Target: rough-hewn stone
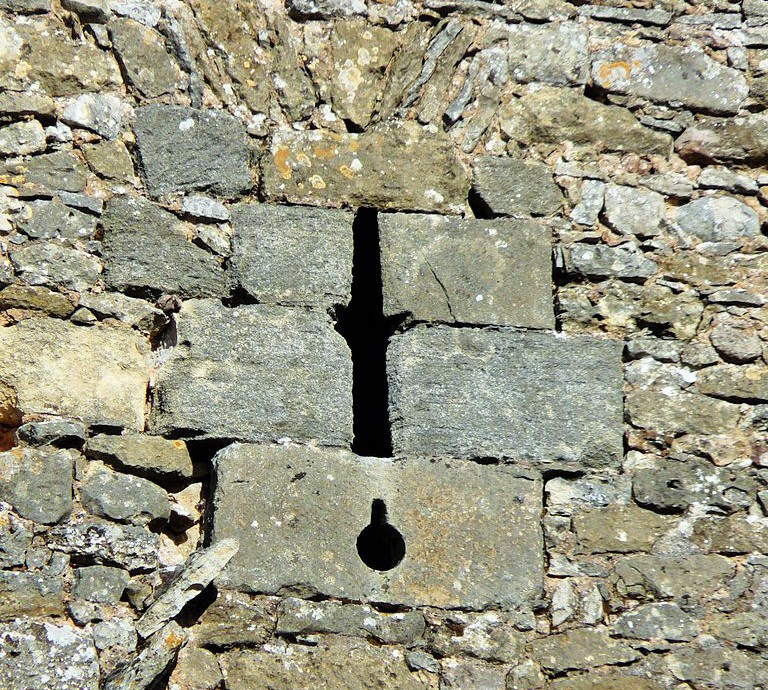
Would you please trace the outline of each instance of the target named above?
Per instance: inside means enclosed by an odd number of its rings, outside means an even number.
[[[227,293],[223,269],[211,253],[191,243],[185,234],[185,225],[172,214],[153,203],[143,199],[115,198],[108,203],[102,220],[104,227],[104,241],[103,258],[105,265],[105,280],[110,287],[118,290],[151,291],[158,293],[173,293],[188,297],[223,295]]]
[[[276,618],[274,607],[265,606],[262,601],[240,592],[219,589],[217,597],[205,611],[192,629],[196,640],[201,644],[222,648],[233,646],[247,646],[260,645],[268,641],[276,627]]]
[[[345,204],[391,209],[455,212],[463,210],[469,186],[468,176],[459,162],[447,135],[429,133],[411,121],[398,125],[381,125],[362,134],[338,134],[326,131],[294,132],[279,132],[273,137],[270,150],[263,160],[264,194],[271,200],[333,206]]]
[[[44,151],[46,146],[45,133],[41,124],[36,120],[14,123],[5,127],[0,128],[0,155],[25,155]]]
[[[550,229],[531,220],[472,220],[450,219],[434,215],[408,214],[386,214],[379,217],[384,313],[388,316],[408,313],[414,320],[498,325],[534,328],[554,328],[551,290],[551,257]]]
[[[613,276],[624,279],[645,279],[655,274],[659,268],[657,263],[649,259],[645,258],[644,254],[631,245],[627,248],[596,245],[577,244],[570,248],[569,257],[569,264],[571,269],[578,274],[595,278],[605,278]]]
[[[89,94],[84,94],[72,100],[62,111],[60,120],[73,127],[80,127],[95,132],[108,139],[113,139],[119,134],[122,118],[122,104],[118,97],[109,95]]]
[[[92,288],[100,278],[102,270],[101,262],[95,257],[78,249],[67,247],[57,241],[43,241],[39,242],[29,242],[11,250],[10,257],[17,276],[31,285],[60,286],[80,291]]]
[[[621,377],[619,369],[620,345],[613,341],[501,330],[458,331],[450,328],[421,326],[390,339],[388,362],[390,412],[394,450],[398,453],[419,453],[502,458],[540,463],[562,462],[601,466],[616,463],[621,456]]]
[[[748,88],[743,74],[735,69],[726,67],[715,61],[700,49],[691,45],[681,49],[650,43],[631,46],[617,44],[608,49],[600,51],[593,57],[591,70],[594,82],[608,91],[643,97],[656,101],[680,103],[691,108],[712,112],[736,113],[748,94]]]
[[[768,118],[762,112],[731,119],[720,119],[710,118],[699,121],[685,130],[675,143],[675,148],[684,159],[692,161],[742,162],[759,162],[768,158]]]
[[[31,318],[11,327],[0,328],[0,347],[6,354],[0,362],[0,379],[10,383],[17,391],[20,407],[25,414],[46,413],[82,418],[91,422],[137,429],[143,429],[145,398],[149,372],[144,356],[148,350],[145,341],[134,332],[98,326],[90,328],[77,327],[56,319]],[[38,374],[45,371],[44,378]]]
[[[704,197],[690,202],[676,209],[675,218],[677,224],[685,231],[705,241],[716,241],[740,239],[758,235],[760,231],[760,224],[757,215],[754,210],[734,197],[723,196],[721,197]]]
[[[666,212],[664,197],[660,193],[639,187],[632,187],[620,185],[608,184],[605,190],[605,201],[604,208],[606,221],[613,229],[622,234],[647,237],[659,234]]]
[[[244,128],[228,114],[214,110],[202,110],[177,106],[150,105],[137,109],[134,126],[142,169],[149,193],[153,196],[179,192],[202,191],[229,197],[237,196],[249,191],[253,184],[249,164],[249,155]]]
[[[352,275],[352,215],[346,211],[260,204],[256,205],[241,204],[232,209],[232,221],[234,229],[232,266],[240,284],[246,292],[262,303],[327,307],[337,304],[346,305],[350,298]]]
[[[64,582],[60,569],[51,569],[47,568],[40,571],[0,571],[0,619],[14,619],[24,616],[36,617],[51,616],[62,616],[65,611],[65,599]]]
[[[644,510],[632,505],[610,506],[604,509],[590,510],[576,514],[573,518],[573,525],[578,543],[578,549],[589,553],[649,551],[653,545],[672,525],[671,519],[648,510]]]
[[[99,293],[82,293],[79,298],[78,305],[103,318],[110,317],[148,334],[155,336],[168,324],[168,317],[160,310],[144,300],[126,296],[120,293],[107,292]]]
[[[191,479],[195,470],[184,440],[168,440],[160,437],[131,433],[120,435],[109,435],[101,434],[90,437],[84,452],[90,457],[105,461],[125,471],[158,479]]]
[[[60,293],[52,291],[42,286],[28,285],[17,283],[3,288],[0,292],[0,309],[16,308],[38,310],[55,317],[66,318],[74,312],[75,308],[68,297]]]
[[[677,604],[661,602],[642,605],[619,616],[613,627],[614,634],[620,637],[645,640],[660,639],[672,641],[688,641],[694,638],[700,631],[700,627],[693,616],[685,612]]]
[[[348,446],[352,436],[351,361],[347,346],[326,315],[283,307],[251,305],[230,309],[213,300],[190,300],[185,303],[177,319],[179,345],[159,371],[151,420],[154,433],[165,433],[172,430],[186,434],[254,440],[276,440],[287,436],[298,441],[314,439],[322,444]]]
[[[17,227],[29,237],[33,239],[43,239],[62,238],[70,240],[86,239],[92,236],[96,227],[96,218],[92,215],[67,206],[61,199],[59,195],[52,200],[35,200],[28,204],[23,215],[17,218]]]
[[[347,452],[294,446],[260,446],[235,444],[216,455],[217,487],[214,499],[214,539],[233,536],[241,541],[240,551],[218,579],[222,586],[272,594],[288,587],[305,587],[336,597],[374,600],[408,605],[459,606],[527,606],[538,594],[542,576],[541,543],[538,521],[541,491],[537,481],[516,476],[510,467],[483,467],[465,462],[430,461],[411,457],[403,461],[357,457]],[[384,500],[391,524],[404,536],[406,552],[403,561],[393,569],[382,573],[365,565],[356,551],[356,540],[371,518],[372,499]],[[497,521],[498,514],[506,515],[503,524]]]
[[[663,433],[718,433],[727,431],[735,425],[740,415],[738,406],[724,401],[715,400],[706,396],[670,389],[661,390],[636,390],[627,394],[626,401],[629,421],[635,426],[653,430]]]
[[[768,661],[758,655],[741,650],[706,644],[701,646],[682,648],[673,652],[667,660],[667,665],[674,677],[681,681],[688,681],[694,686],[724,688],[731,688],[741,690],[748,690],[768,683]]]
[[[720,364],[701,370],[697,383],[697,389],[704,394],[733,401],[741,401],[764,402],[768,401],[768,368],[762,364],[748,364],[739,366],[735,364]]]
[[[638,659],[641,655],[629,646],[611,638],[604,629],[581,628],[568,631],[564,633],[534,640],[531,646],[533,658],[543,667],[555,672],[560,672],[572,669],[590,668],[610,664],[626,663]]]
[[[509,71],[514,80],[523,83],[534,81],[560,86],[585,83],[588,75],[587,55],[588,51],[588,34],[583,25],[565,22],[536,25],[532,24],[510,25],[508,36]]]
[[[119,601],[129,581],[130,577],[126,571],[120,568],[96,565],[78,568],[75,572],[75,582],[73,586],[73,596],[98,603],[115,604]]]

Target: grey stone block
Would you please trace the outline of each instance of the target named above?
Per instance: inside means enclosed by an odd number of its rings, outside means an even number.
[[[179,345],[159,372],[151,423],[153,433],[163,434],[173,431],[193,435],[265,441],[288,437],[298,440],[315,440],[324,445],[348,446],[352,436],[352,366],[348,347],[326,315],[297,309],[252,305],[229,309],[216,300],[188,300],[183,306],[177,321]]]
[[[229,197],[244,193],[252,187],[252,182],[245,129],[229,115],[220,111],[195,109],[177,106],[150,105],[137,109],[134,128],[145,179],[149,193],[154,196],[180,192],[201,191]]]
[[[519,476],[510,467],[482,466],[470,462],[417,459],[396,460],[358,457],[346,451],[294,446],[265,446],[233,444],[216,455],[217,486],[214,498],[214,539],[237,537],[242,547],[217,580],[220,586],[274,594],[283,588],[316,591],[335,597],[395,603],[408,606],[469,607],[527,607],[540,593],[542,574],[542,540],[539,525],[542,492],[540,481]],[[384,500],[390,524],[405,538],[405,556],[398,566],[384,572],[367,567],[355,548],[359,534],[369,525],[373,499]]]
[[[17,276],[30,285],[61,286],[78,291],[88,290],[101,278],[102,264],[97,258],[78,249],[67,247],[57,241],[28,242],[10,250],[9,255]]]
[[[561,86],[585,83],[588,75],[588,33],[585,26],[573,22],[540,24],[517,24],[509,27],[509,71],[514,80],[523,83],[534,81]]]
[[[616,465],[622,458],[622,402],[621,343],[612,340],[507,330],[463,330],[446,327],[419,326],[391,339],[388,354],[389,400],[393,445],[396,453],[506,458],[539,464],[558,462],[572,467]]]
[[[472,190],[484,205],[495,215],[523,215],[546,216],[555,214],[562,205],[563,197],[548,168],[542,163],[509,158],[482,157],[474,171]]]
[[[124,471],[158,480],[175,480],[192,479],[194,467],[185,443],[180,440],[169,440],[159,437],[140,434],[132,434],[110,435],[100,434],[90,438],[85,449],[86,456],[105,461]]]
[[[108,203],[103,217],[104,233],[103,257],[106,269],[105,279],[108,285],[118,290],[138,290],[171,293],[186,297],[222,295],[227,292],[223,270],[212,254],[190,242],[184,234],[184,224],[173,215],[152,202],[137,198],[115,198]]]
[[[75,582],[73,588],[73,596],[79,598],[100,603],[115,604],[119,601],[130,579],[129,574],[123,569],[99,565],[78,568],[75,572]]]
[[[352,214],[341,210],[286,206],[241,204],[232,208],[232,222],[234,230],[232,266],[242,287],[261,303],[328,307],[337,304],[345,305],[349,302],[352,278]]]
[[[551,242],[549,229],[533,220],[464,220],[417,214],[381,214],[379,218],[384,310],[386,316],[409,313],[415,320],[499,325],[535,328],[555,328],[551,284]]]

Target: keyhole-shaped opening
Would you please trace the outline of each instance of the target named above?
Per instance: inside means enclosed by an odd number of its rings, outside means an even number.
[[[356,545],[359,556],[365,565],[374,570],[387,571],[397,566],[404,559],[406,548],[404,539],[401,533],[388,522],[388,514],[385,502],[378,498],[372,501],[370,524],[365,527],[358,536]]]

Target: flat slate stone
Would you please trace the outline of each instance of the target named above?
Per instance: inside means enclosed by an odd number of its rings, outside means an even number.
[[[241,286],[261,303],[328,307],[337,304],[347,305],[351,294],[353,242],[352,237],[353,214],[340,210],[258,204],[241,204],[232,208],[232,222],[234,229],[232,266]]]
[[[150,291],[156,293],[174,293],[184,297],[224,295],[228,292],[223,270],[212,254],[190,242],[184,234],[184,224],[173,215],[158,205],[144,199],[123,197],[112,199],[107,205],[102,219],[104,230],[102,258],[105,264],[105,279],[108,285],[117,290]]]
[[[466,607],[528,607],[540,592],[543,568],[540,520],[542,494],[540,481],[518,476],[512,468],[463,462],[412,458],[397,460],[358,457],[344,450],[293,446],[266,446],[234,444],[219,452],[214,460],[217,476],[214,510],[213,541],[234,536],[240,543],[240,550],[216,581],[220,587],[273,594],[284,588],[303,585],[333,597],[394,603],[407,606]],[[373,499],[384,500],[390,522],[405,539],[405,556],[399,565],[385,572],[365,566],[355,547],[360,532],[369,525]]]
[[[245,128],[229,115],[221,111],[196,109],[178,106],[152,105],[137,109],[134,128],[145,181],[150,195],[157,196],[172,193],[202,191],[227,197],[237,196],[246,192],[253,186]]]
[[[610,92],[628,94],[662,102],[681,103],[685,106],[711,112],[736,113],[748,94],[748,88],[743,74],[739,71],[716,62],[700,49],[692,47],[676,48],[649,43],[636,46],[615,45],[608,49],[600,51],[592,58],[592,77],[596,84]]]
[[[622,404],[621,343],[612,340],[507,330],[461,330],[443,326],[431,327],[422,325],[391,338],[387,358],[390,415],[394,453],[503,458],[539,464],[560,463],[572,467],[616,465],[622,458]]]
[[[555,328],[551,283],[551,234],[548,227],[528,219],[466,220],[419,214],[381,214],[379,219],[384,311],[387,316],[409,313],[414,320],[514,326],[532,328]]]
[[[390,209],[459,213],[464,209],[469,185],[468,177],[456,155],[448,135],[428,133],[414,122],[381,125],[363,134],[341,134],[325,131],[288,131],[275,134],[268,154],[263,161],[264,195],[271,200],[327,206],[339,206],[344,204]]]
[[[349,446],[352,435],[352,365],[348,347],[325,314],[284,307],[250,305],[229,309],[216,300],[188,300],[177,315],[178,343],[169,360],[159,371],[151,420],[152,433],[161,434],[175,432],[188,435],[266,441],[288,437],[299,440],[314,439],[325,445]]]
[[[10,384],[18,394],[18,407],[26,414],[52,414],[81,419],[91,424],[101,424],[139,430],[143,429],[147,386],[150,372],[145,357],[149,350],[146,340],[133,330],[103,326],[81,327],[53,318],[30,318],[10,327],[0,328],[0,350],[4,353],[0,361],[0,380]]]

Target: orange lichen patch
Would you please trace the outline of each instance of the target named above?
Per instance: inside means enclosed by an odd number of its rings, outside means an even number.
[[[291,179],[292,175],[291,167],[288,164],[288,159],[290,155],[290,149],[287,147],[279,147],[274,156],[274,162],[277,169],[283,179]]]
[[[320,159],[329,159],[334,157],[337,153],[337,148],[334,146],[328,146],[316,145],[313,150],[316,157]]]
[[[184,449],[186,446],[185,447],[185,442],[181,440],[174,440],[172,445],[176,448],[180,449]]]
[[[339,169],[341,175],[350,180],[354,175],[354,171],[350,167],[346,165],[342,165]]]
[[[172,650],[177,648],[181,646],[185,640],[185,636],[177,634],[173,632],[170,632],[164,641],[165,645]]]
[[[615,61],[601,65],[599,69],[599,80],[603,86],[610,87],[615,79],[629,79],[633,67],[639,67],[639,61],[632,61],[632,63],[625,61]]]

